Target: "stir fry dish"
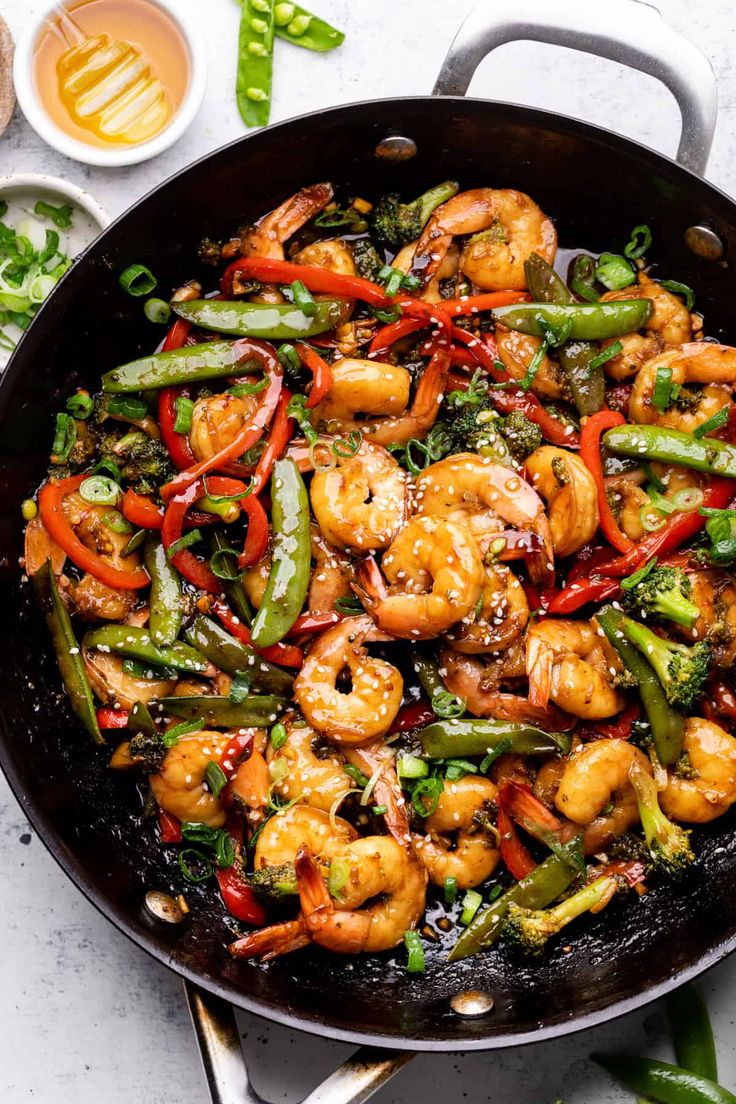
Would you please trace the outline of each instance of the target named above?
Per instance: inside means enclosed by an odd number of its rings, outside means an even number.
[[[313,945],[346,955],[396,948],[410,973],[424,970],[427,940],[453,939],[452,961],[501,945],[535,955],[568,924],[580,931],[582,914],[633,908],[656,880],[686,878],[697,861],[697,827],[723,815],[736,800],[736,577],[736,349],[708,341],[690,289],[656,270],[650,228],[639,226],[609,254],[578,253],[556,268],[555,224],[526,193],[444,182],[410,202],[396,195],[334,199],[329,183],[308,186],[226,242],[203,241],[200,259],[213,267],[209,287],[193,280],[144,308],[153,323],[173,322],[158,350],[103,374],[98,394],[78,390],[57,415],[48,478],[25,506],[25,567],[47,622],[70,707],[116,771],[130,772],[132,801],[145,792],[148,830],[170,854],[175,890],[210,881],[235,929],[232,957],[267,959]],[[157,278],[140,263],[121,273],[121,294],[150,295]],[[438,905],[437,931],[423,919],[429,894]]]

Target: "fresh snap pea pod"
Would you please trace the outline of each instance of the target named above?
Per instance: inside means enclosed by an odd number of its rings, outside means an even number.
[[[270,117],[273,53],[274,23],[273,0],[242,0],[238,48],[238,60],[236,84],[236,98],[241,117],[247,127],[266,126]]]
[[[250,676],[252,687],[282,695],[290,693],[293,680],[287,672],[260,657],[252,648],[233,637],[221,626],[213,620],[204,616],[198,616],[185,631],[184,635],[189,644],[221,670],[231,674],[244,673]]]
[[[622,425],[606,432],[603,438],[604,446],[617,454],[635,458],[639,460],[655,460],[680,465],[704,472],[736,478],[736,446],[712,437],[697,437],[693,434],[674,429],[650,425]]]
[[[538,253],[532,253],[524,263],[524,271],[528,290],[534,300],[541,303],[571,304],[577,302],[564,281],[546,261]]]
[[[230,580],[223,580],[223,589],[234,612],[245,625],[250,625],[252,618],[252,611],[240,577]],[[212,548],[214,552],[221,551],[229,553],[229,557],[234,564],[237,560],[238,551],[233,548],[228,538],[224,533],[216,531],[212,538]]]
[[[593,1054],[592,1059],[635,1093],[662,1104],[736,1104],[736,1095],[711,1080],[674,1065],[642,1057]]]
[[[159,647],[153,641],[149,629],[121,624],[108,624],[87,633],[83,641],[84,648],[118,654],[153,666],[168,667],[192,674],[202,674],[209,671],[211,665],[200,653],[186,644],[176,641],[172,645]]]
[[[274,4],[275,35],[295,45],[317,52],[327,52],[340,45],[346,37],[343,33],[297,4],[285,1]]]
[[[286,705],[286,698],[269,695],[250,695],[241,702],[232,702],[229,697],[201,695],[202,696],[172,696],[159,699],[159,703],[166,713],[188,720],[200,719],[205,726],[226,727],[267,727],[274,723]]]
[[[582,859],[582,836],[578,835],[560,848],[499,898],[477,914],[450,952],[449,961],[457,961],[475,954],[491,946],[501,933],[509,905],[513,903],[525,908],[540,909],[552,904],[568,887],[579,873]]]
[[[267,647],[282,640],[299,616],[306,597],[311,567],[311,545],[309,503],[306,488],[296,463],[289,458],[275,462],[271,482],[272,522],[275,535],[271,569],[264,595],[251,627],[252,640],[256,647]]]
[[[316,313],[310,317],[306,315],[293,303],[283,304],[252,303],[238,300],[232,301],[205,299],[185,302],[174,302],[170,305],[176,314],[200,328],[237,336],[249,336],[272,340],[298,340],[320,334],[346,321],[350,311],[350,305],[347,300],[329,299],[316,301]]]
[[[569,340],[601,340],[636,331],[645,326],[651,314],[653,304],[647,299],[639,299],[597,303],[567,304],[524,303],[495,308],[493,314],[496,321],[511,329],[539,337],[544,337],[547,331],[564,332]]]
[[[160,647],[173,645],[178,637],[183,618],[182,587],[180,576],[169,558],[159,538],[152,535],[147,539],[144,555],[144,562],[151,579],[149,629],[154,644]]]
[[[557,752],[568,753],[572,740],[568,733],[548,733],[534,726],[492,719],[452,720],[435,721],[420,732],[419,737],[424,757],[432,759],[442,759],[467,756],[486,755],[503,741],[508,743],[509,753],[530,755]]]
[[[73,711],[84,727],[96,743],[103,744],[104,740],[98,725],[93,697],[80,651],[68,613],[59,595],[51,563],[47,560],[32,577],[34,590],[51,636],[61,677]]]
[[[262,368],[261,362],[248,356],[247,339],[243,343],[223,341],[210,342],[161,352],[138,359],[104,374],[102,378],[103,391],[110,393],[127,393],[199,382],[205,380],[243,374],[247,371],[249,363],[256,369]]]
[[[688,983],[669,994],[666,1002],[678,1066],[717,1083],[718,1076],[715,1043],[707,1005],[698,988],[692,983]]]

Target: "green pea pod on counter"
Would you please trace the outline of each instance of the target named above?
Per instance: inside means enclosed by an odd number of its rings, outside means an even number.
[[[495,320],[508,328],[534,336],[543,338],[550,331],[567,334],[565,339],[591,341],[617,337],[641,329],[651,317],[652,303],[646,299],[594,303],[574,304],[527,303],[498,307],[493,310]]]
[[[250,676],[251,685],[258,689],[285,696],[290,693],[293,681],[292,676],[277,666],[263,659],[252,648],[233,637],[220,624],[205,616],[199,615],[185,631],[184,635],[189,644],[221,670],[229,674],[245,673]]]
[[[249,127],[266,126],[270,116],[273,59],[274,19],[274,0],[242,0],[238,47],[238,57],[236,83],[236,98],[242,121]]]
[[[692,983],[688,983],[669,994],[666,1001],[678,1066],[717,1083],[718,1076],[716,1050],[714,1038],[707,1006],[698,988]]]
[[[220,696],[198,695],[196,696],[173,696],[159,699],[159,703],[166,713],[188,720],[201,720],[204,726],[226,727],[268,727],[274,723],[286,705],[286,698],[270,695],[250,695],[241,702],[234,702],[228,697]]]
[[[633,1091],[661,1104],[736,1104],[736,1095],[711,1080],[692,1072],[670,1064],[642,1057],[593,1054],[591,1059]]]
[[[316,52],[327,52],[339,46],[345,39],[344,33],[333,27],[328,23],[297,4],[283,0],[274,4],[275,35],[297,46]]]
[[[272,521],[275,537],[271,568],[264,595],[251,628],[252,640],[257,647],[267,647],[282,640],[299,616],[307,594],[311,565],[311,544],[309,503],[306,488],[296,463],[288,458],[275,462],[271,481]]]
[[[182,587],[180,576],[169,559],[159,537],[149,536],[145,545],[144,562],[151,579],[149,628],[154,644],[160,647],[173,645],[178,638],[183,618]]]
[[[345,322],[350,314],[350,305],[348,301],[340,299],[317,300],[315,314],[309,318],[293,303],[281,304],[252,303],[240,300],[230,301],[204,299],[171,303],[172,310],[180,317],[200,328],[236,336],[248,336],[271,340],[299,340],[320,334]]]
[[[83,639],[84,648],[121,655],[157,667],[168,667],[191,674],[203,674],[211,672],[210,663],[198,651],[179,641],[175,641],[172,645],[159,647],[154,643],[149,629],[121,624],[110,623],[88,632]]]
[[[424,728],[419,735],[423,756],[432,759],[441,759],[470,756],[482,756],[492,751],[503,741],[509,753],[530,755],[557,752],[567,753],[570,749],[572,739],[568,733],[549,733],[530,725],[491,719],[458,720],[450,719],[435,722]]]
[[[51,563],[47,561],[32,577],[34,590],[51,636],[61,677],[68,696],[72,710],[96,743],[101,744],[105,742],[98,726],[94,701],[81,654],[68,613],[59,595]]]
[[[243,353],[239,342],[213,341],[152,354],[131,362],[105,373],[102,377],[102,389],[108,393],[124,393],[161,388],[244,374],[251,364],[255,371],[261,368],[261,363]]]
[[[501,933],[509,906],[513,903],[521,907],[533,909],[543,908],[553,903],[570,885],[579,874],[582,860],[582,836],[578,835],[548,858],[499,898],[477,914],[450,952],[449,961],[457,961],[475,954],[491,946]]]
[[[687,467],[700,471],[736,479],[736,446],[714,438],[704,437],[674,429],[650,425],[623,425],[609,430],[604,434],[603,443],[605,447],[615,453],[640,460],[655,460]]]

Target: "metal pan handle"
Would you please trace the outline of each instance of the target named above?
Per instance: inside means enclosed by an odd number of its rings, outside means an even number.
[[[186,981],[184,988],[213,1104],[267,1104],[254,1088],[248,1073],[232,1006]],[[415,1056],[410,1051],[395,1051],[362,1046],[325,1081],[303,1100],[301,1104],[363,1104]]]
[[[717,86],[710,63],[699,49],[667,25],[656,8],[638,0],[607,0],[603,3],[592,3],[588,0],[528,0],[520,7],[517,0],[494,0],[493,4],[485,2],[469,14],[451,44],[433,91],[434,95],[465,95],[476,69],[485,56],[503,44],[523,40],[533,40],[566,47],[613,60],[651,75],[667,86],[676,98],[682,116],[682,127],[677,156],[678,163],[702,175],[705,170],[713,139],[717,114]]]

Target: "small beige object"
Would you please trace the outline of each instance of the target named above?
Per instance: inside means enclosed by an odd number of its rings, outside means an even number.
[[[0,14],[0,136],[4,132],[12,116],[15,106],[15,96],[12,77],[12,66],[14,50],[14,44],[9,28]]]

